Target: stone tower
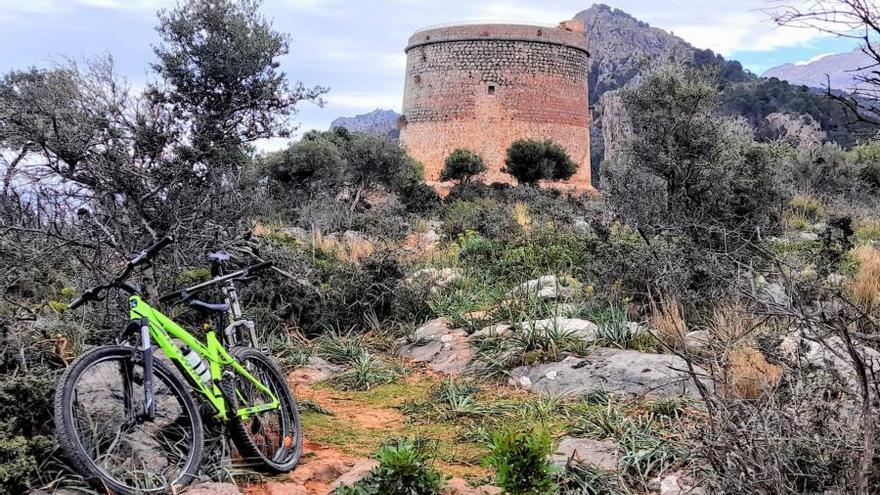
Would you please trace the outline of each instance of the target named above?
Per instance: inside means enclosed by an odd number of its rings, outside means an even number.
[[[405,50],[407,57],[406,79],[400,124],[402,145],[424,165],[427,183],[437,186],[445,158],[456,148],[467,148],[479,153],[487,163],[486,182],[512,182],[512,177],[501,172],[509,144],[523,138],[550,139],[563,146],[578,165],[576,175],[558,187],[582,189],[590,188],[589,109],[587,75],[588,52],[583,23],[579,21],[565,21],[554,27],[508,24],[462,24],[424,29],[412,35]]]

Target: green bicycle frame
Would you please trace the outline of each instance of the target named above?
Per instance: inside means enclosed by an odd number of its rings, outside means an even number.
[[[148,304],[138,295],[129,296],[130,318],[134,320],[147,319],[149,323],[149,333],[152,340],[187,376],[188,380],[195,389],[199,391],[216,410],[218,418],[225,421],[230,418],[227,403],[217,383],[225,366],[231,366],[234,371],[252,383],[270,398],[269,402],[253,405],[246,405],[234,411],[234,415],[246,419],[252,414],[280,408],[280,402],[270,389],[257,379],[246,369],[226,350],[213,331],[208,331],[205,345],[168,317]],[[203,383],[193,367],[184,359],[184,355],[171,339],[177,338],[208,362],[212,379],[210,386]]]

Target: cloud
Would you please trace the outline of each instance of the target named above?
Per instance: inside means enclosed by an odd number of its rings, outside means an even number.
[[[812,63],[820,60],[828,56],[834,55],[834,53],[823,53],[813,57],[809,59],[796,62],[793,64],[800,66],[804,65],[808,65]]]

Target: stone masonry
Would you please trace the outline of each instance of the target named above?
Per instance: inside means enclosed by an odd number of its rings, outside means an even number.
[[[581,21],[565,21],[555,28],[508,24],[466,24],[418,31],[411,37],[406,48],[407,64],[402,116],[400,120],[401,142],[411,155],[423,164],[428,183],[437,186],[445,158],[456,148],[467,148],[479,153],[487,163],[488,171],[482,179],[486,182],[511,182],[513,178],[501,172],[508,147],[514,141],[525,138],[550,139],[563,146],[578,165],[578,171],[572,179],[554,186],[582,190],[590,188],[589,113],[587,78],[588,51],[584,27]]]

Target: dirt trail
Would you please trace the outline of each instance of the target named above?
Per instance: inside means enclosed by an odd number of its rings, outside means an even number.
[[[276,477],[259,484],[241,489],[247,495],[329,495],[338,485],[354,482],[374,467],[377,463],[369,458],[353,455],[338,447],[310,440],[306,429],[302,461],[292,473]],[[309,384],[301,382],[296,374],[292,374],[289,378],[291,388],[299,400],[308,400],[330,411],[335,419],[354,422],[360,430],[392,430],[405,419],[397,410],[371,406],[340,395],[335,390],[326,388],[312,388]]]

